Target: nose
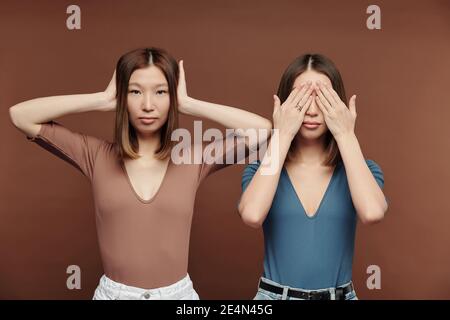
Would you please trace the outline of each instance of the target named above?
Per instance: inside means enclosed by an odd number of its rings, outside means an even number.
[[[313,117],[318,115],[319,109],[319,108],[316,103],[315,97],[315,93],[312,94],[313,98],[313,99],[310,106],[309,107],[306,112],[306,115]]]
[[[150,94],[145,94],[144,97],[142,104],[142,109],[146,111],[150,111],[154,109],[154,107],[152,103],[152,99]]]

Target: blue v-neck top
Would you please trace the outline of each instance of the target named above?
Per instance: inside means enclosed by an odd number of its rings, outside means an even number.
[[[307,216],[285,168],[283,167],[271,207],[263,224],[265,249],[264,264],[264,277],[286,286],[313,290],[340,286],[352,280],[352,266],[357,215],[351,197],[344,165],[341,161],[334,169],[332,177],[316,212],[312,217]],[[242,189],[245,190],[261,163],[257,161],[250,164],[245,168],[242,178]],[[381,168],[372,160],[365,161],[380,187],[384,186],[384,180]]]

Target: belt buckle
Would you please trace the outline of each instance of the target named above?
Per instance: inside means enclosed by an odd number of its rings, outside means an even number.
[[[335,299],[338,300],[345,300],[344,289],[345,288],[336,288],[335,295]]]
[[[308,291],[308,296],[309,300],[318,301],[318,300],[322,300],[322,297],[320,292],[316,291],[310,291],[309,293]]]

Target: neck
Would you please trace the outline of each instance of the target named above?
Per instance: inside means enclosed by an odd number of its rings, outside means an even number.
[[[139,133],[137,133],[137,137],[139,145],[139,148],[138,153],[141,157],[141,160],[150,160],[155,159],[155,154],[156,150],[160,147],[160,132],[158,131],[154,133],[149,135],[142,135]]]
[[[291,144],[294,144],[294,150],[289,157],[289,161],[292,162],[310,166],[322,166],[322,164],[325,160],[327,156],[325,145],[325,135],[322,135],[320,138],[312,140],[306,139],[298,135],[294,139]]]

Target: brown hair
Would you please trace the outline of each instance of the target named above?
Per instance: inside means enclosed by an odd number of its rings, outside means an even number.
[[[179,70],[176,60],[164,50],[150,47],[152,48],[142,48],[131,51],[121,56],[117,63],[116,70],[117,106],[114,133],[114,140],[121,158],[128,157],[134,159],[139,158],[138,152],[139,146],[135,128],[130,124],[127,106],[128,85],[131,74],[137,69],[143,68],[154,65],[160,69],[164,75],[168,83],[168,88],[170,100],[170,104],[168,118],[164,125],[160,128],[161,132],[160,146],[155,153],[157,158],[163,159],[169,156],[173,143],[171,140],[172,131],[178,127],[178,113],[177,90]]]
[[[285,101],[293,89],[293,85],[297,77],[302,73],[308,70],[314,70],[327,76],[330,80],[333,88],[338,94],[342,101],[346,102],[346,95],[343,82],[340,73],[332,61],[326,57],[320,54],[304,54],[304,55],[297,57],[286,69],[280,81],[277,95],[280,99],[281,103]],[[326,133],[325,141],[327,157],[323,165],[337,165],[341,160],[341,158],[337,144],[329,129]],[[294,144],[291,144],[289,152],[291,155],[294,150]]]

